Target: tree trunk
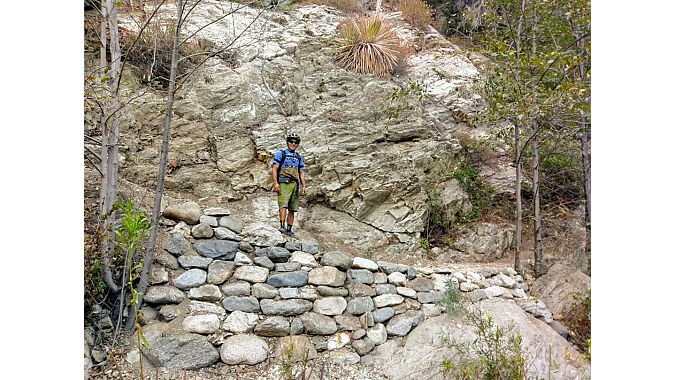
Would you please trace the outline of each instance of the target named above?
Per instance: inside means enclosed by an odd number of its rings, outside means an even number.
[[[582,117],[581,123],[583,130],[581,137],[583,168],[584,187],[585,207],[585,223],[586,235],[585,250],[590,258],[591,246],[591,162],[590,141],[590,137],[586,117]]]
[[[148,280],[153,261],[158,231],[158,223],[161,210],[161,202],[164,189],[164,185],[169,149],[170,129],[173,112],[174,95],[176,87],[177,66],[178,62],[179,42],[184,6],[184,0],[177,0],[177,19],[172,52],[172,58],[170,72],[169,86],[167,92],[167,99],[163,129],[163,138],[161,155],[159,165],[159,169],[152,216],[152,227],[150,237],[144,255],[144,263],[137,289],[138,297],[137,309],[141,308],[145,292],[148,286]],[[126,327],[130,331],[135,325],[135,312],[132,311],[129,315],[128,323]]]
[[[522,233],[522,209],[521,186],[521,156],[522,152],[520,138],[520,132],[518,123],[515,123],[515,136],[516,158],[515,162],[516,168],[515,194],[516,200],[516,221],[515,244],[515,261],[514,268],[519,274],[523,274],[520,254]]]
[[[533,176],[534,210],[534,223],[535,229],[534,238],[534,251],[535,261],[534,266],[536,278],[542,276],[542,248],[541,225],[540,202],[539,162],[539,151],[538,153],[539,142],[538,131],[539,127],[537,121],[533,121]]]
[[[102,3],[103,18],[101,22],[108,25],[110,40],[109,46],[111,58],[110,69],[103,74],[107,76],[107,92],[108,98],[104,100],[106,105],[102,125],[102,171],[103,175],[100,192],[100,198],[101,204],[100,215],[102,230],[106,239],[102,246],[102,261],[104,265],[104,281],[113,293],[119,292],[119,286],[114,283],[110,266],[114,249],[114,235],[112,231],[116,218],[115,212],[111,212],[117,196],[119,151],[118,142],[120,119],[119,107],[120,103],[119,93],[116,83],[120,74],[121,54],[119,39],[117,19],[117,10],[112,0],[105,0],[105,7]],[[101,59],[102,67],[108,67],[108,62],[105,54],[106,34],[102,34],[101,39],[102,46],[101,53]],[[102,33],[107,28],[102,25]]]

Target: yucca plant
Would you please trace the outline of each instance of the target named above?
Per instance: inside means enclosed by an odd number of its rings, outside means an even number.
[[[398,63],[399,57],[400,42],[391,26],[383,22],[380,18],[375,17],[353,18],[339,28],[339,35],[336,41],[338,45],[337,58],[338,63],[345,68],[360,73],[372,73],[384,78],[388,76]]]

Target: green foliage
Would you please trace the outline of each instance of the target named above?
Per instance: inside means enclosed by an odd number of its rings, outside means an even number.
[[[311,377],[311,371],[307,374],[309,349],[306,349],[302,352],[296,352],[293,342],[291,342],[282,349],[282,355],[280,363],[280,371],[284,380],[305,380]]]
[[[569,340],[584,352],[585,357],[591,360],[591,291],[589,291],[584,294],[578,293],[574,294],[573,298],[575,302],[573,307],[567,315],[564,315],[563,323],[569,327],[571,333]]]
[[[451,221],[449,218],[441,196],[438,190],[432,187],[427,189],[427,200],[428,226],[426,233],[427,239],[431,239],[431,237],[447,233],[451,226]]]
[[[382,112],[386,115],[388,119],[395,119],[399,118],[400,114],[405,111],[411,109],[421,109],[428,95],[426,88],[421,83],[414,81],[392,92],[388,98],[387,103],[382,106]],[[416,105],[410,104],[412,102],[418,103]]]
[[[459,288],[458,284],[450,280],[446,283],[446,288],[442,298],[439,302],[439,304],[445,307],[448,313],[459,313],[465,311],[465,300],[463,295]]]
[[[401,12],[404,19],[413,25],[419,28],[423,28],[431,23],[433,19],[431,10],[428,4],[421,0],[399,0],[397,7]]]
[[[388,77],[398,64],[400,54],[400,41],[391,26],[378,17],[352,18],[339,26],[339,34],[336,40],[337,48],[336,52],[338,63],[345,68],[360,73],[371,73],[384,78]]]
[[[481,178],[479,168],[467,160],[463,160],[458,168],[452,173],[452,177],[459,181],[469,196],[472,204],[471,211],[459,215],[460,222],[470,222],[475,221],[487,210],[492,206],[492,199],[494,192],[493,188]]]
[[[425,250],[429,250],[431,247],[429,240],[425,237],[421,237],[419,241],[419,247]]]
[[[466,320],[473,327],[476,338],[470,342],[458,342],[454,340],[449,342],[449,346],[457,355],[454,360],[446,358],[441,362],[441,366],[446,375],[451,379],[518,380],[527,379],[527,352],[522,352],[522,338],[519,332],[512,324],[505,328],[495,325],[492,317],[486,315],[479,307],[467,307],[465,311]]]

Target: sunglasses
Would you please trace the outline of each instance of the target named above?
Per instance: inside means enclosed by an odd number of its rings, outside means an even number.
[[[292,144],[296,144],[296,145],[300,143],[300,141],[298,140],[287,140],[288,142]]]

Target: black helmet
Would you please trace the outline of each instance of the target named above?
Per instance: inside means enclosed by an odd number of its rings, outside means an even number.
[[[298,140],[300,143],[301,139],[300,137],[297,133],[293,132],[291,133],[289,133],[286,139],[288,141],[294,139],[294,140]]]

